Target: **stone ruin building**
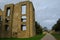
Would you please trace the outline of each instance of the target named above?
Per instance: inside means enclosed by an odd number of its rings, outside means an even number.
[[[35,12],[34,14],[35,11],[33,5],[33,3],[29,1],[23,1],[25,2],[21,2],[16,4],[9,4],[5,5],[4,10],[3,12],[0,8],[0,38],[12,38],[10,37],[17,38],[27,38],[32,37],[36,35],[35,28]]]

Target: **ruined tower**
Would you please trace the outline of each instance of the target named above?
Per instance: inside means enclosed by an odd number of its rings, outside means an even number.
[[[10,39],[10,37],[23,38],[27,38],[31,37],[35,35],[35,17],[34,10],[35,12],[32,2],[28,1],[23,1],[25,2],[21,2],[14,5],[15,4],[11,4],[5,5],[5,7],[3,17],[3,37],[9,37]]]
[[[12,25],[13,19],[14,9],[14,5],[12,4],[7,4],[9,5],[5,5],[4,9],[3,20],[3,37],[12,37]]]

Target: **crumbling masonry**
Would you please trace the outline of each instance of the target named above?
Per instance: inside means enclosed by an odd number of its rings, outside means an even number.
[[[23,1],[25,2],[21,2],[14,5],[15,4],[11,4],[5,5],[3,13],[0,9],[0,37],[5,38],[12,38],[10,37],[19,38],[28,38],[33,36],[36,35],[35,32],[35,19],[34,8],[32,2],[28,1]],[[25,11],[23,8],[23,7],[26,9]]]

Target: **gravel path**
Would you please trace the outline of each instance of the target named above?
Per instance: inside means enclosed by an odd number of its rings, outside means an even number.
[[[47,33],[41,40],[56,40],[51,34]]]

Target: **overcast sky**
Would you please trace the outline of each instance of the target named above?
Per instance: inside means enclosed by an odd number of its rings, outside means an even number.
[[[57,21],[60,17],[60,0],[29,0],[32,1],[33,4],[35,9],[35,20],[40,24],[42,25],[40,26],[47,27],[49,29],[53,28],[52,27]],[[0,7],[3,11],[4,9],[4,5],[7,4],[14,3],[15,4],[19,2],[21,2],[21,0],[0,0]]]

